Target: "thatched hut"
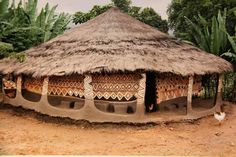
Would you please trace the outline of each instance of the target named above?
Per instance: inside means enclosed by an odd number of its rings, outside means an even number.
[[[57,37],[50,41],[30,49],[26,51],[27,59],[23,62],[19,62],[15,59],[6,59],[0,62],[0,72],[5,75],[3,82],[4,102],[16,106],[20,106],[53,116],[64,117],[69,117],[73,119],[84,119],[94,122],[143,122],[164,120],[198,118],[212,113],[219,109],[221,104],[222,74],[232,70],[231,64],[221,58],[203,51],[191,45],[178,40],[163,33],[133,18],[116,8],[112,8],[99,16]],[[198,95],[201,90],[201,77],[206,74],[215,74],[219,75],[217,100],[215,106],[209,109],[202,111],[195,111],[192,107],[192,95]],[[187,114],[181,116],[169,115],[163,118],[159,113],[162,103],[179,98],[185,98],[186,102],[183,106]],[[152,116],[148,116],[150,111],[156,112]]]

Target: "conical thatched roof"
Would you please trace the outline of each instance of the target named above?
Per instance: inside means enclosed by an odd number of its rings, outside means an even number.
[[[36,76],[65,75],[75,73],[88,73],[104,71],[132,71],[141,70],[145,71],[149,70],[161,72],[169,72],[184,75],[214,73],[221,73],[233,70],[232,69],[231,64],[221,58],[205,52],[188,44],[181,42],[133,18],[116,8],[112,8],[99,16],[79,26],[70,30],[62,35],[57,37],[52,40],[41,45],[30,49],[26,51],[27,59],[22,63],[9,59],[5,60],[0,63],[0,69],[3,73],[30,74]]]

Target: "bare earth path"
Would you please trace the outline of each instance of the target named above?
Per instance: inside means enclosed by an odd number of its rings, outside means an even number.
[[[88,155],[199,155],[222,156],[236,156],[236,104],[231,107],[227,106],[227,117],[222,126],[218,126],[216,121],[212,116],[190,123],[177,123],[154,125],[138,126],[107,124],[93,124],[93,125],[83,122],[71,124],[67,122],[61,122],[61,119],[49,118],[35,113],[31,111],[26,111],[20,108],[14,108],[4,105],[0,105],[0,154],[48,154],[46,155],[56,154],[60,155],[65,154]]]

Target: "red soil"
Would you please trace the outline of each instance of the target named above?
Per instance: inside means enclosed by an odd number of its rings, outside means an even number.
[[[120,124],[90,124],[83,122],[75,122],[71,120],[56,118],[51,118],[43,116],[31,111],[27,111],[20,108],[15,108],[4,105],[0,105],[0,154],[31,154],[35,155],[40,154],[48,155],[55,154],[60,155],[65,154],[88,155],[199,155],[222,156],[232,156],[236,155],[236,105],[226,105],[226,119],[221,126],[218,126],[218,122],[211,116],[189,123],[177,123],[153,125],[145,125],[139,126]]]

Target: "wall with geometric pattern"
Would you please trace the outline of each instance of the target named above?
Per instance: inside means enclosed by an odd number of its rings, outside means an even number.
[[[188,90],[189,78],[188,76],[184,77],[179,75],[169,74],[158,74],[156,77],[156,82],[157,82],[156,86],[157,92],[157,103],[162,103],[160,102],[180,97],[187,96],[188,94]],[[193,95],[200,95],[202,87],[201,84],[201,76],[195,76],[194,78],[193,91]]]
[[[81,97],[85,96],[84,95],[84,90],[83,81],[84,77],[80,75],[72,75],[70,76],[54,76],[49,78],[48,87],[48,95],[70,96]],[[23,88],[28,90],[29,91],[34,93],[41,94],[42,92],[43,82],[43,78],[36,78],[28,77],[24,77],[23,86]]]
[[[133,98],[137,99],[136,98],[139,88],[139,83],[142,76],[139,74],[93,74],[92,77],[92,81],[91,83],[93,91],[93,98],[95,99],[121,101],[129,101]],[[189,79],[186,77],[170,74],[157,74],[156,77],[157,102],[158,103],[179,97],[187,96]],[[84,98],[84,76],[80,75],[73,75],[69,76],[54,76],[49,78],[48,91],[48,95],[72,96],[77,97]],[[24,77],[23,87],[29,91],[40,94],[42,93],[43,78]],[[197,95],[200,94],[202,88],[201,85],[201,76],[194,76],[193,95]]]
[[[84,97],[84,76],[80,75],[72,75],[70,76],[54,76],[49,78],[48,90],[48,94],[50,95],[54,95],[69,96],[80,97],[80,98]]]
[[[134,95],[137,95],[139,87],[139,82],[142,77],[141,75],[137,74],[106,74],[100,75],[102,74],[96,74],[98,75],[93,75],[92,78],[93,93],[94,98],[100,99],[113,100],[122,100],[127,101],[132,100],[130,99],[136,96]]]

